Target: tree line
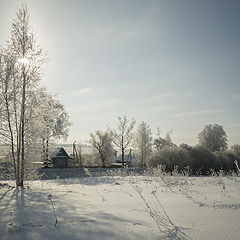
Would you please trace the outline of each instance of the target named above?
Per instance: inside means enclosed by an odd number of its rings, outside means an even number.
[[[104,132],[99,130],[90,134],[90,142],[95,152],[97,158],[101,160],[102,167],[104,167],[111,164],[116,153],[115,149],[119,150],[121,157],[122,166],[126,165],[125,157],[126,149],[132,148],[136,156],[136,160],[133,162],[134,166],[143,167],[156,167],[160,165],[165,165],[167,171],[172,171],[176,165],[177,167],[182,170],[187,167],[191,169],[195,173],[200,173],[205,174],[211,169],[220,170],[220,169],[228,171],[234,169],[235,167],[234,161],[240,159],[240,145],[236,144],[228,148],[228,138],[223,126],[216,124],[209,124],[203,127],[197,136],[198,142],[197,146],[191,146],[187,144],[183,143],[179,145],[174,144],[171,137],[172,131],[167,132],[163,138],[159,128],[157,130],[157,135],[155,139],[153,139],[151,128],[146,122],[142,121],[134,132],[135,120],[128,120],[126,116],[122,117],[118,117],[118,123],[116,129],[107,128]]]

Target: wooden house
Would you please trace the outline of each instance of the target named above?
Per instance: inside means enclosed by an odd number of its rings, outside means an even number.
[[[51,164],[53,168],[65,168],[69,167],[70,159],[71,159],[67,153],[64,149],[65,148],[60,147],[59,148],[55,148],[57,149],[49,156],[49,161]]]

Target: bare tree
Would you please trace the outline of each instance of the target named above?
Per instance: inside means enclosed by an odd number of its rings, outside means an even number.
[[[146,122],[142,121],[139,125],[137,130],[136,137],[136,147],[137,145],[138,152],[140,155],[141,163],[141,167],[147,166],[146,165],[146,160],[147,158],[150,154],[152,150],[152,135],[151,130],[149,126]]]
[[[24,176],[25,159],[26,155],[25,150],[26,138],[25,140],[27,126],[32,116],[33,111],[31,106],[35,89],[40,78],[40,74],[41,66],[46,59],[42,49],[36,44],[36,35],[29,23],[29,16],[27,8],[23,5],[16,11],[16,17],[12,20],[11,35],[6,48],[1,51],[1,74],[0,78],[1,84],[1,102],[2,118],[3,122],[0,130],[0,134],[5,137],[6,141],[10,144],[17,186],[23,186]],[[8,127],[4,129],[4,125]]]
[[[130,146],[131,143],[133,139],[134,134],[133,131],[134,126],[136,122],[133,119],[130,123],[126,116],[122,117],[124,118],[118,117],[118,124],[117,129],[113,130],[113,141],[117,147],[121,149],[122,157],[122,167],[124,167],[124,163],[125,149]]]
[[[95,132],[95,134],[90,134],[90,142],[92,145],[97,151],[102,163],[102,167],[106,167],[107,164],[111,164],[113,160],[114,154],[114,149],[112,145],[112,133],[108,130],[104,132],[98,130],[98,131]]]

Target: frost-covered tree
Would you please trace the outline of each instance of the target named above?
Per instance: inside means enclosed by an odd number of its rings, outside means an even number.
[[[230,151],[235,155],[240,158],[240,144],[235,144],[231,146]]]
[[[130,146],[130,145],[132,142],[134,136],[133,129],[136,122],[134,121],[136,120],[129,121],[126,116],[122,117],[124,118],[118,117],[118,124],[116,129],[114,130],[113,131],[113,141],[116,146],[121,150],[122,156],[122,167],[124,167],[124,161],[125,149]]]
[[[90,135],[90,143],[97,152],[102,164],[102,167],[106,167],[106,165],[110,165],[112,162],[114,157],[115,151],[112,144],[113,140],[112,139],[112,135],[111,131],[108,130],[104,132],[99,130],[98,130],[93,134],[92,132]]]
[[[9,144],[10,144],[17,186],[23,186],[25,161],[26,129],[33,112],[31,108],[33,93],[37,86],[38,81],[40,80],[41,66],[45,60],[45,56],[42,50],[37,43],[35,33],[30,26],[28,10],[25,6],[21,6],[17,11],[15,17],[12,21],[10,38],[4,50],[1,50],[1,74],[0,78],[1,90],[1,117],[3,121],[1,124],[1,134]]]
[[[179,145],[179,148],[183,149],[189,152],[193,149],[193,147],[185,143],[183,143]]]
[[[228,146],[227,141],[228,143],[227,135],[223,127],[223,126],[216,124],[209,124],[204,127],[202,131],[198,134],[197,138],[198,138],[199,145],[204,147],[214,152],[217,151],[221,151],[226,150]]]
[[[135,140],[138,153],[140,157],[141,167],[147,166],[146,165],[146,161],[147,159],[150,155],[152,151],[152,135],[151,130],[149,126],[146,122],[142,121],[139,125],[136,134],[136,138]]]
[[[177,147],[176,146],[172,141],[171,136],[172,130],[166,133],[165,138],[161,137],[161,133],[158,127],[157,130],[157,137],[154,141],[154,144],[157,150],[160,151],[165,148],[173,147]]]
[[[32,105],[34,109],[33,112],[33,116],[30,122],[29,131],[30,136],[34,136],[36,141],[41,142],[42,148],[42,157],[45,161],[48,157],[49,149],[49,144],[52,139],[56,139],[65,138],[68,136],[69,128],[70,124],[68,115],[63,105],[56,99],[50,94],[48,94],[44,88],[37,90],[35,96],[35,100]]]

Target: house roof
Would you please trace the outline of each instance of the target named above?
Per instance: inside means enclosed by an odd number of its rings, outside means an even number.
[[[57,148],[50,154],[49,158],[52,159],[58,157],[65,157],[70,158],[66,151],[65,151],[63,147],[59,147]]]

